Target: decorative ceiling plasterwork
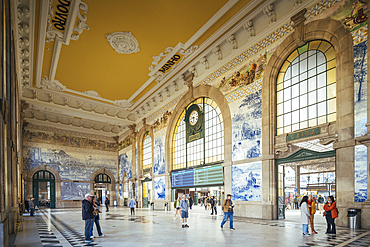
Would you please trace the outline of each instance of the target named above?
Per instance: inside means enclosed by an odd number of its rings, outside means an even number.
[[[112,47],[117,53],[122,54],[130,54],[139,52],[140,50],[139,44],[136,38],[130,33],[132,32],[114,32],[114,33],[106,35],[107,40]]]

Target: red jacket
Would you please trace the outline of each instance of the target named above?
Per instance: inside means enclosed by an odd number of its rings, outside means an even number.
[[[332,218],[337,218],[338,216],[336,205],[336,204],[334,201],[330,207],[329,206],[327,202],[326,202],[324,206],[324,210],[327,211],[331,211],[331,214]]]

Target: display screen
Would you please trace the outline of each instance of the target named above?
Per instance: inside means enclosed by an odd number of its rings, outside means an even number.
[[[223,169],[221,165],[215,166],[209,166],[198,168],[176,171],[172,172],[171,176],[172,188],[181,188],[197,186],[218,185],[223,185]]]
[[[195,186],[206,185],[210,185],[223,184],[223,171],[222,166],[214,166],[210,167],[198,168],[194,169],[194,184]]]
[[[193,169],[187,169],[189,170],[176,171],[171,173],[172,180],[171,178],[172,186],[173,188],[180,187],[190,187],[194,185],[194,182]]]

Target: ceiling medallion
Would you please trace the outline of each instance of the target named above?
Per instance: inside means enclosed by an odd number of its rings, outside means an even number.
[[[116,33],[108,34],[106,35],[108,43],[114,48],[117,53],[122,54],[127,54],[136,53],[140,51],[139,45],[137,39],[130,33],[132,32],[114,32]]]

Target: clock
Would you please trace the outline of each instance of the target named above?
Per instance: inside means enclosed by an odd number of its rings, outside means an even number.
[[[204,112],[199,104],[192,104],[186,111],[185,117],[186,129],[187,143],[200,139],[204,137]]]
[[[195,124],[197,123],[199,118],[199,114],[197,110],[193,110],[190,114],[189,118],[189,122],[191,126],[197,125]]]

